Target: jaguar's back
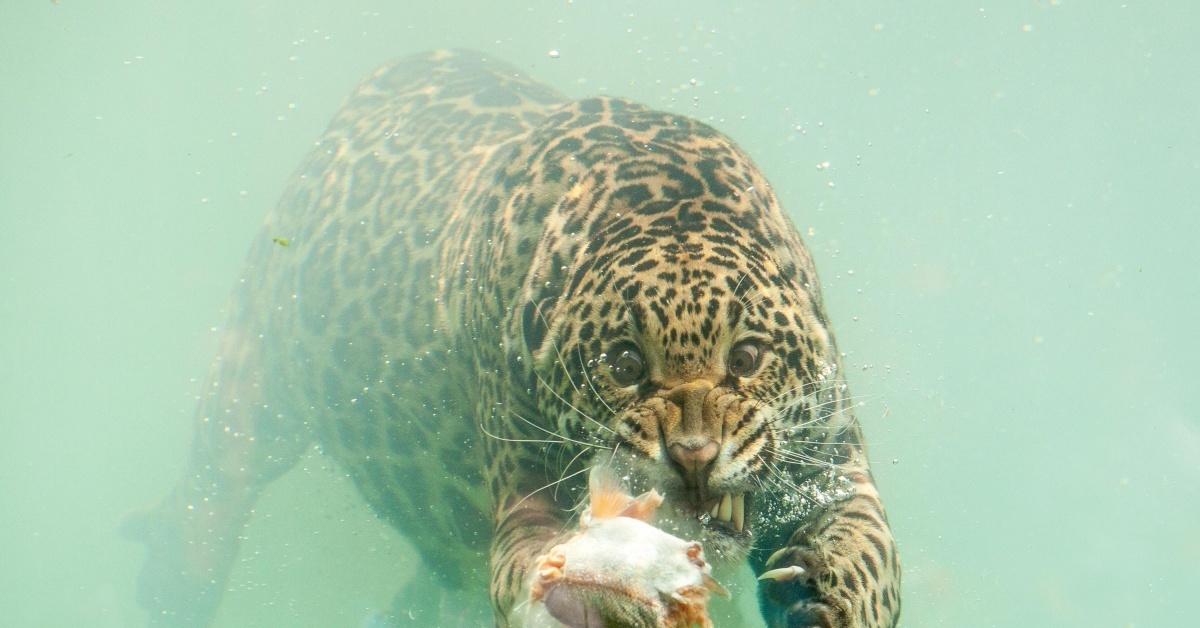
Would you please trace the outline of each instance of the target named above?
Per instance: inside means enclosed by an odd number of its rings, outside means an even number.
[[[461,250],[462,223],[481,219],[477,202],[506,153],[564,98],[507,65],[470,52],[440,51],[387,63],[361,82],[292,178],[254,246],[231,300],[218,354],[195,416],[198,428],[190,470],[165,504],[129,528],[151,544],[152,559],[142,577],[143,602],[183,618],[208,614],[236,552],[235,539],[258,492],[316,444],[352,477],[374,510],[404,533],[420,552],[428,572],[452,588],[473,585],[486,602],[486,559],[491,531],[487,491],[478,454],[478,424],[468,406],[469,372],[450,339],[456,327],[440,298],[443,260]],[[191,598],[207,601],[198,608],[187,608]],[[186,573],[183,583],[164,574]]]
[[[289,247],[263,245],[256,254],[261,266],[249,275],[265,278],[266,320],[257,325],[273,337],[268,370],[281,376],[267,392],[300,389],[277,398],[304,402],[291,410],[314,429],[316,442],[353,477],[371,506],[413,540],[432,571],[460,585],[458,548],[448,534],[485,557],[489,536],[487,496],[480,473],[482,462],[472,454],[479,430],[464,386],[471,374],[453,340],[460,325],[445,303],[446,261],[458,257],[469,225],[488,220],[478,202],[507,153],[564,98],[522,76],[515,68],[468,53],[445,52],[386,65],[364,81],[338,114],[284,195],[264,235],[288,239]]]

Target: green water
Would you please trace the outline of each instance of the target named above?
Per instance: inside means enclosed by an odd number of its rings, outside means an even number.
[[[740,142],[767,173],[813,251],[846,360],[878,479],[905,565],[903,626],[1200,626],[1200,366],[1200,246],[1200,4],[1184,1],[836,2],[471,2],[106,2],[7,0],[0,9],[0,626],[136,626],[145,622],[132,588],[143,550],[115,536],[121,516],[161,499],[186,459],[193,403],[213,355],[224,304],[257,227],[294,167],[359,77],[387,58],[438,47],[471,47],[503,58],[565,93],[621,95],[707,120]],[[414,559],[401,539],[374,519],[336,469],[314,453],[260,501],[217,620],[219,626],[359,626],[414,574]]]

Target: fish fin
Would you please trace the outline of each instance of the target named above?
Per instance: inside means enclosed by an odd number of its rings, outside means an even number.
[[[635,501],[628,493],[615,473],[611,468],[602,466],[594,466],[591,471],[589,479],[589,510],[592,518],[610,518],[621,516]]]
[[[624,484],[610,467],[594,466],[589,477],[589,514],[591,518],[603,518],[626,517],[637,519],[650,524],[655,513],[664,500],[664,496],[653,489],[642,494],[635,498],[630,495]]]
[[[726,599],[731,599],[732,594],[707,572],[702,575],[702,584],[707,590]]]
[[[654,515],[658,507],[663,503],[664,497],[653,489],[631,500],[629,504],[617,515],[638,519],[651,524]]]

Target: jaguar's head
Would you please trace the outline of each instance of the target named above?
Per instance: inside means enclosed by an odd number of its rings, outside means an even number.
[[[521,313],[523,337],[533,356],[541,416],[555,419],[557,433],[573,443],[595,446],[594,461],[621,468],[635,490],[654,488],[666,495],[669,515],[663,529],[703,541],[712,559],[741,559],[759,528],[792,522],[825,493],[837,490],[835,433],[853,422],[839,378],[836,346],[825,320],[811,260],[756,167],[728,140],[707,126],[651,111],[654,125],[636,120],[605,126],[606,137],[621,136],[624,150],[610,150],[583,165],[565,163],[562,172],[568,184],[544,220],[564,228],[539,241],[534,272],[526,283],[527,304]]]

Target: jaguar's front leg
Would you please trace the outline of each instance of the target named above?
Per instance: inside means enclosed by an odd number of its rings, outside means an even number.
[[[900,611],[900,569],[892,536],[870,473],[866,469],[844,474],[856,488],[851,497],[830,504],[823,512],[817,513],[793,532],[783,548],[756,560],[754,566],[760,578],[759,597],[763,617],[770,627],[871,628],[891,628],[897,624]]]
[[[510,498],[511,503],[500,509],[492,542],[490,593],[497,625],[503,627],[525,625],[524,617],[528,610],[529,583],[538,558],[569,536],[573,530],[564,530],[565,525],[561,516],[562,508],[551,500],[535,493],[521,498]]]

